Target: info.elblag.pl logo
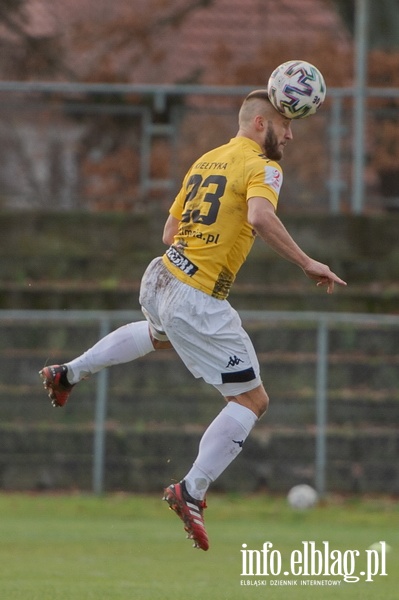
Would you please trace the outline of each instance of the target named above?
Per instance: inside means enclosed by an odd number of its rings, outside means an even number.
[[[389,547],[385,541],[381,541],[365,550],[354,549],[338,550],[330,547],[330,542],[324,540],[318,544],[314,541],[302,541],[299,548],[292,550],[286,557],[269,541],[265,541],[261,549],[249,549],[246,543],[242,543],[241,556],[241,577],[249,578],[241,581],[241,585],[254,585],[252,578],[256,578],[257,585],[339,585],[341,581],[348,583],[355,583],[361,580],[372,583],[376,577],[387,576],[386,565],[386,557]],[[269,578],[262,580],[258,578]]]

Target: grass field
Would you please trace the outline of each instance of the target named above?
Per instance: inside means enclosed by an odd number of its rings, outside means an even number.
[[[211,547],[207,552],[192,549],[189,541],[185,540],[182,524],[159,498],[151,496],[113,495],[100,498],[78,495],[40,495],[0,494],[0,600],[219,600],[253,599],[300,600],[324,599],[397,600],[399,585],[399,507],[390,499],[335,499],[309,512],[293,512],[281,498],[216,496],[210,494],[207,524]],[[285,569],[292,550],[303,549],[302,541],[316,541],[316,548],[322,548],[322,542],[329,541],[329,550],[359,550],[360,556],[356,560],[356,575],[366,568],[365,551],[371,544],[381,540],[385,541],[392,547],[386,558],[386,576],[376,575],[371,582],[364,582],[365,576],[357,583],[344,583],[343,577],[267,576],[242,576],[242,544],[246,543],[248,549],[261,550],[264,542],[270,541],[279,552]],[[340,585],[304,586],[303,580],[337,581]],[[381,572],[382,556],[371,553],[369,557],[379,561],[377,571]],[[276,580],[294,582],[290,586],[272,585]],[[262,585],[252,585],[259,580]]]

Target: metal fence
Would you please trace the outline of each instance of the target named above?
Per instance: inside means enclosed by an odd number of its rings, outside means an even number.
[[[398,434],[397,416],[399,411],[397,339],[399,334],[399,316],[339,313],[242,311],[241,315],[245,326],[253,338],[260,360],[263,377],[273,403],[277,400],[277,413],[269,412],[260,426],[267,431],[284,429],[288,441],[293,432],[300,430],[314,432],[315,439],[313,483],[322,496],[333,485],[328,478],[335,458],[328,446],[329,432],[362,432],[369,436],[370,453],[358,461],[375,462],[375,468],[381,471],[381,464],[397,464],[397,445],[393,445],[393,456],[389,457],[384,450],[382,458],[374,459],[371,450],[372,434],[378,431],[379,435]],[[197,392],[201,398],[196,409],[191,374],[179,370],[179,361],[173,358],[172,367],[153,366],[149,376],[143,361],[134,373],[130,367],[127,374],[117,367],[102,371],[93,379],[89,394],[95,396],[94,409],[76,398],[75,420],[64,412],[54,411],[50,420],[41,409],[43,392],[39,396],[37,371],[46,361],[63,356],[65,361],[79,354],[95,341],[122,323],[143,319],[139,311],[35,311],[1,310],[0,315],[0,353],[2,360],[0,383],[3,426],[10,423],[36,422],[40,428],[40,418],[57,431],[57,419],[63,419],[66,427],[85,421],[94,424],[92,475],[92,489],[98,495],[107,488],[105,476],[107,422],[111,420],[115,427],[124,428],[126,417],[119,403],[110,415],[111,406],[123,389],[125,378],[130,395],[127,410],[135,415],[141,429],[161,416],[157,410],[150,412],[151,400],[158,397],[164,398],[167,388],[175,386],[170,392],[173,401],[177,401],[178,391],[189,391],[190,405],[185,405],[184,418],[187,422],[207,424],[209,409],[203,387]],[[399,474],[394,477],[384,482],[383,491],[399,491]],[[146,387],[143,408],[131,404],[131,388],[137,400],[144,383]],[[171,410],[169,426],[179,427],[173,420],[178,412]],[[308,407],[301,417],[300,408],[302,400]],[[289,414],[295,404],[291,421]]]
[[[28,82],[0,82],[0,138],[1,142],[0,207],[8,208],[71,210],[75,209],[144,211],[168,206],[187,168],[201,153],[234,137],[237,127],[237,112],[242,99],[251,88],[245,87],[182,85],[139,85],[71,84]],[[395,135],[399,94],[398,88],[371,88],[366,91],[364,132],[365,146],[354,142],[358,137],[359,126],[355,110],[356,88],[328,89],[328,99],[317,115],[294,123],[295,142],[287,149],[283,164],[285,179],[281,202],[282,211],[308,210],[327,213],[376,211],[396,209],[399,204],[398,168],[399,150]],[[359,198],[358,188],[364,189],[364,197]]]

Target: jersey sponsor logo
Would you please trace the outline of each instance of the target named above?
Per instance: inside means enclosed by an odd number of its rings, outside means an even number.
[[[217,244],[219,240],[220,234],[215,235],[213,234],[206,234],[201,232],[197,230],[185,229],[181,229],[179,232],[180,235],[189,237],[193,237],[204,240],[206,245],[212,243]]]
[[[220,271],[211,294],[214,298],[223,299],[227,297],[234,280],[234,274],[225,267],[222,267],[221,271]]]
[[[181,254],[171,245],[166,252],[166,255],[172,264],[178,268],[183,272],[191,277],[198,271],[198,267],[187,258]]]
[[[281,171],[275,167],[269,166],[265,166],[265,184],[269,185],[273,189],[277,192],[278,195],[281,188],[283,180],[283,176]]]

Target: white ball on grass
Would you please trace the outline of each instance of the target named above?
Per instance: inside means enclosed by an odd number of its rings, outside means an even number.
[[[304,510],[309,509],[315,506],[318,500],[318,493],[314,488],[307,484],[300,484],[291,488],[288,493],[287,498],[289,504],[293,509],[300,510]]]

